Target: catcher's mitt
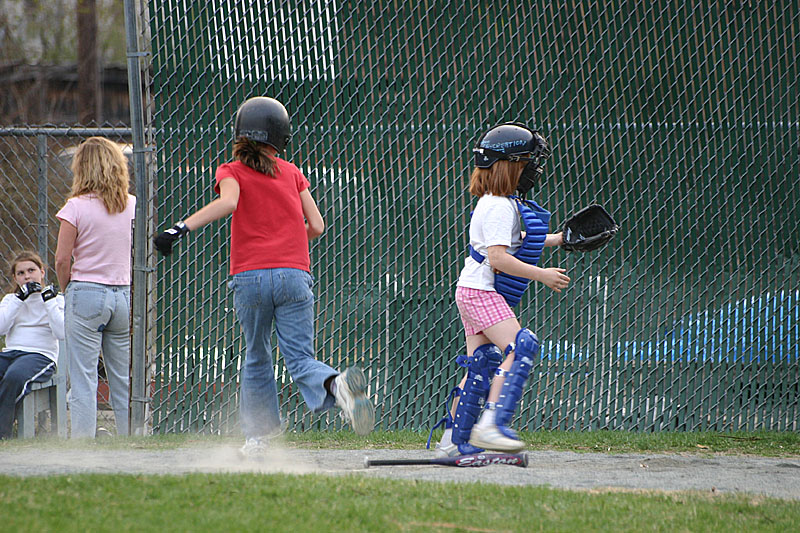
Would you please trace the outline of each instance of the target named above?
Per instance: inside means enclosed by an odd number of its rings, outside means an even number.
[[[568,218],[563,227],[563,242],[562,247],[567,251],[573,251],[586,252],[598,249],[606,245],[618,231],[619,227],[609,213],[601,205],[593,204],[579,211]]]

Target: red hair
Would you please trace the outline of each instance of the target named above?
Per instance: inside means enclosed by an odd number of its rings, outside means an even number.
[[[475,168],[470,178],[469,191],[472,195],[480,197],[488,193],[497,196],[508,196],[513,194],[517,187],[521,173],[527,162],[514,162],[503,160],[498,160],[490,168]]]

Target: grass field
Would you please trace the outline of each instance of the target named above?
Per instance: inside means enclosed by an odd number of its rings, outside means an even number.
[[[0,531],[401,531],[655,531],[793,531],[800,525],[800,502],[741,495],[735,496],[693,492],[569,491],[548,488],[390,480],[357,476],[249,474],[193,474],[181,476],[129,475],[76,475],[26,478],[0,477]],[[566,450],[589,453],[618,453],[745,454],[799,458],[800,435],[793,433],[704,433],[538,432],[522,434],[530,450]],[[365,438],[346,431],[286,434],[285,447],[361,449],[380,448],[414,449],[422,447],[427,436],[419,432],[377,432]],[[170,435],[79,443],[48,440],[0,442],[0,458],[17,450],[73,447],[166,449],[198,443],[239,443],[237,438],[190,435]]]

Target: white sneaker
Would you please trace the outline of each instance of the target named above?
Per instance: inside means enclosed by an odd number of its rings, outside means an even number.
[[[441,443],[437,443],[435,447],[434,453],[436,458],[442,458],[453,457],[461,455],[458,449],[457,445],[451,442],[450,444],[444,445]]]
[[[282,435],[286,431],[287,424],[287,420],[281,420],[280,426],[274,429],[268,434],[256,437],[247,438],[243,447],[238,451],[238,455],[243,459],[263,460],[267,453],[271,442]]]
[[[523,442],[519,440],[512,439],[502,434],[495,425],[481,426],[476,424],[472,430],[469,442],[471,445],[489,450],[515,453],[521,451],[525,446]]]
[[[351,425],[356,433],[360,435],[366,435],[373,429],[375,416],[374,407],[366,395],[367,382],[363,371],[357,367],[351,367],[335,377],[335,392],[336,404],[340,407],[345,418]]]
[[[242,459],[251,460],[262,460],[265,458],[268,448],[268,440],[260,437],[248,438],[243,446],[239,449],[238,454]]]

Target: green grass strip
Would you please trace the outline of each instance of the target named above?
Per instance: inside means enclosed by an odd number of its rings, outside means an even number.
[[[214,475],[194,474],[181,476],[79,475],[39,478],[0,477],[0,513],[3,531],[167,531],[394,532],[477,531],[481,532],[558,530],[566,531],[790,531],[800,523],[800,503],[760,497],[679,493],[654,493],[566,491],[546,488],[385,480],[358,476],[225,474]]]

